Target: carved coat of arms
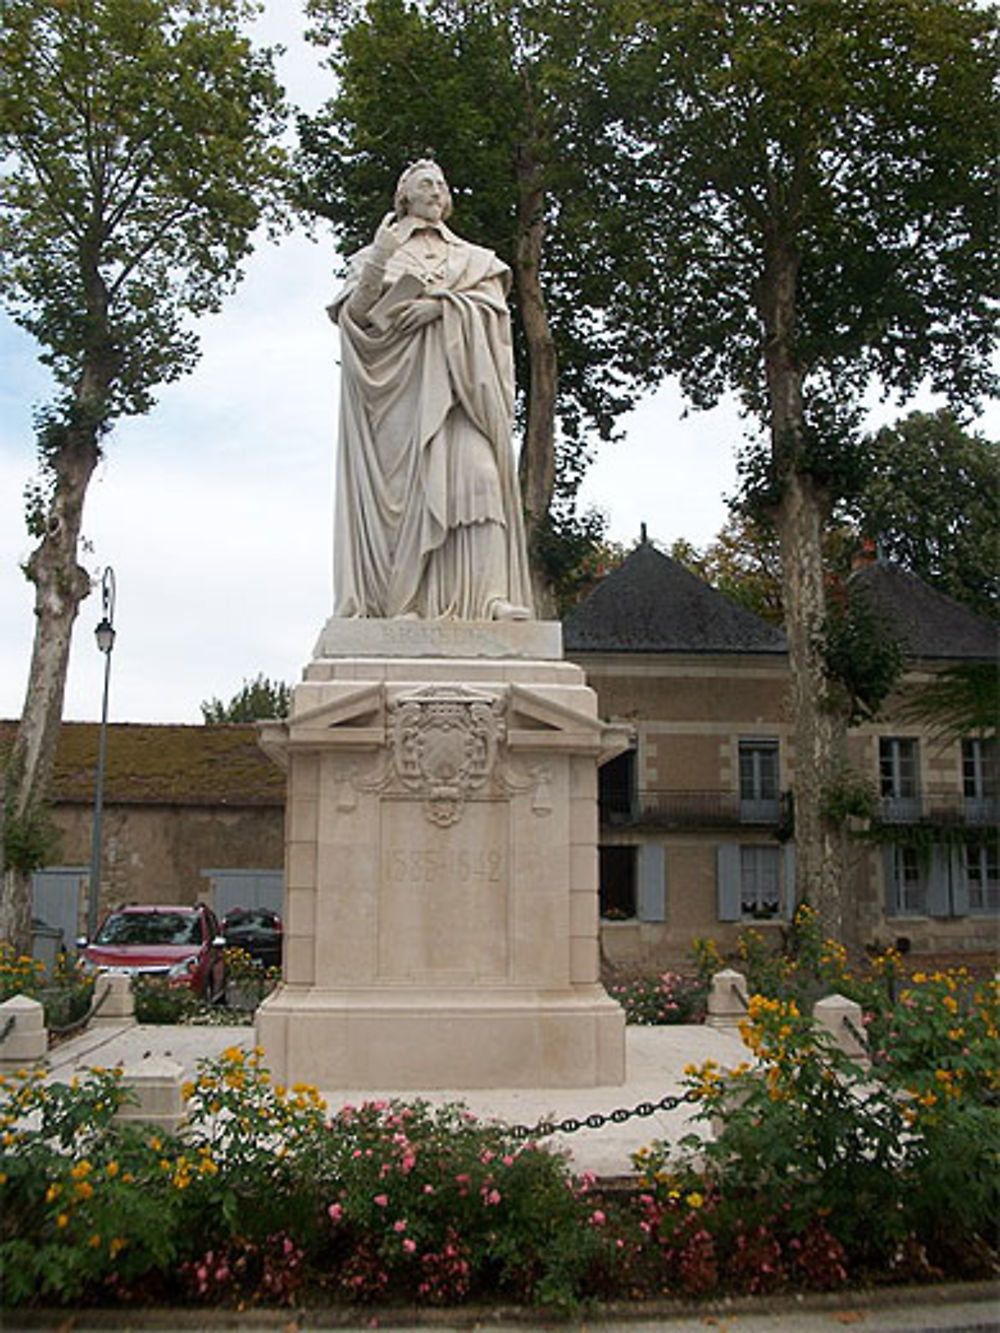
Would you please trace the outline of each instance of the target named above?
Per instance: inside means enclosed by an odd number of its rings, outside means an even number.
[[[427,816],[438,826],[449,827],[460,819],[465,802],[489,785],[494,775],[498,751],[506,732],[503,698],[447,687],[430,687],[418,693],[396,701],[389,706],[388,727],[389,750],[395,778],[407,792],[424,799]]]

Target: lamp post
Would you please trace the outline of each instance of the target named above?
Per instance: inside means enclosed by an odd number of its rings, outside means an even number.
[[[112,568],[106,567],[101,581],[102,617],[95,630],[95,636],[98,648],[105,658],[102,711],[98,747],[98,759],[95,788],[91,862],[89,886],[87,936],[91,941],[97,933],[98,907],[101,872],[103,792],[105,776],[108,704],[111,655],[115,640],[114,617],[115,593],[115,578]]]

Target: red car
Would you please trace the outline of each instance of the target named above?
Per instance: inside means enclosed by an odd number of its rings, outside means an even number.
[[[224,942],[214,913],[204,904],[193,906],[157,906],[133,905],[114,910],[106,916],[93,940],[82,944],[81,957],[85,968],[96,971],[161,976],[174,982],[186,982],[200,996],[212,1003],[221,1003],[225,1000],[226,980],[223,954]]]

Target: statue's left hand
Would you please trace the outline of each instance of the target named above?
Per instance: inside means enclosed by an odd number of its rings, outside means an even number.
[[[421,297],[407,303],[394,323],[395,332],[413,332],[441,316],[442,308],[440,300],[430,297]]]

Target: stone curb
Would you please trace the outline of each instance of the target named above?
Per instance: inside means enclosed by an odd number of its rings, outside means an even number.
[[[570,1328],[582,1315],[561,1317],[535,1308],[510,1305],[475,1305],[438,1308],[416,1307],[372,1307],[273,1307],[242,1310],[218,1307],[98,1307],[73,1310],[54,1307],[4,1311],[2,1322],[4,1333],[41,1329],[147,1329],[151,1330],[280,1329],[290,1332],[310,1329],[407,1328],[484,1329],[514,1326],[541,1328]],[[988,1315],[987,1303],[993,1303],[992,1319],[976,1328],[1000,1328],[1000,1280],[886,1287],[859,1288],[766,1297],[738,1296],[700,1301],[666,1298],[633,1302],[611,1302],[586,1308],[586,1326],[651,1323],[695,1318],[709,1325],[720,1318],[834,1312],[922,1310],[933,1321],[934,1313],[959,1304],[981,1304]]]

